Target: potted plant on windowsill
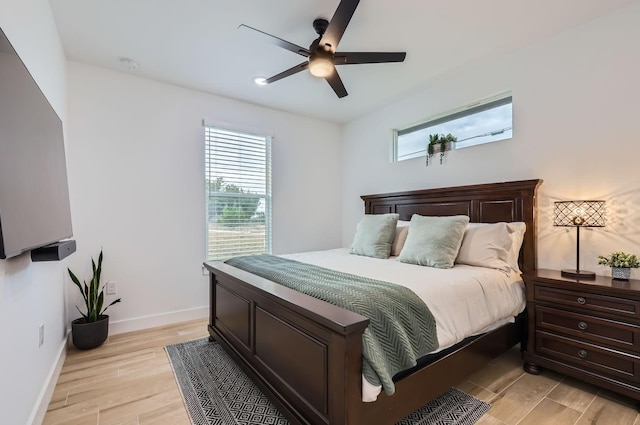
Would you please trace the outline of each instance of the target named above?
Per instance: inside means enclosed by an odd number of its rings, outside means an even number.
[[[621,252],[614,252],[608,257],[602,256],[598,256],[598,264],[608,266],[612,268],[612,275],[613,279],[622,280],[628,280],[630,277],[630,269],[640,267],[640,261],[635,254],[629,254],[619,251]]]
[[[102,269],[103,254],[101,249],[97,263],[91,258],[93,275],[88,284],[85,280],[82,285],[76,275],[69,268],[68,271],[71,279],[80,291],[85,302],[87,313],[84,313],[76,306],[82,317],[72,321],[72,340],[75,347],[82,350],[95,348],[103,344],[106,340],[108,336],[108,332],[109,316],[104,314],[109,307],[122,301],[120,297],[103,308],[104,300],[104,286],[100,287],[100,281]]]

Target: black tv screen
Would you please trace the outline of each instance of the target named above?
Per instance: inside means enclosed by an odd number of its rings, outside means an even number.
[[[0,28],[0,258],[4,259],[71,237],[72,232],[62,122],[34,80],[5,35]]]

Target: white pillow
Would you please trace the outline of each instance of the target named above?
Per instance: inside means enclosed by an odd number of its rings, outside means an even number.
[[[508,223],[501,222],[499,223],[470,223],[465,232],[456,263],[497,269],[507,273],[513,271],[519,273],[518,258],[526,227],[525,223],[520,222]]]
[[[398,220],[396,229],[395,234],[394,240],[391,247],[391,251],[390,256],[397,256],[399,255],[406,240],[408,233],[410,221]]]
[[[512,222],[507,224],[511,232],[510,235],[512,239],[512,244],[511,248],[508,262],[513,271],[517,273],[521,273],[518,263],[520,249],[522,245],[524,236],[526,231],[526,223],[522,222]]]

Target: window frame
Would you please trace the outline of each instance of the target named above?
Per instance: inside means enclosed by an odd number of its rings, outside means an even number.
[[[205,201],[205,255],[206,261],[221,261],[231,258],[236,255],[244,255],[264,253],[272,254],[272,184],[271,173],[272,169],[271,158],[272,142],[273,136],[269,134],[240,130],[226,126],[206,123],[203,121],[204,159]],[[264,200],[264,250],[239,253],[228,256],[211,256],[210,243],[210,204],[212,197],[210,190],[210,184],[215,181],[215,175],[210,175],[212,168],[209,157],[214,154],[209,151],[215,149],[212,145],[215,133],[231,135],[240,139],[245,138],[264,142],[264,193],[251,193],[249,188],[246,193],[239,193],[218,191],[218,197],[245,199],[249,199],[258,197]],[[241,187],[236,179],[230,182],[226,182],[227,185],[234,185]],[[242,140],[227,143],[227,146],[242,144]],[[233,167],[234,170],[240,170],[242,166]],[[238,155],[242,154],[239,149]]]
[[[424,154],[404,159],[398,159],[399,149],[398,138],[404,135],[419,131],[467,116],[492,109],[509,104],[513,105],[513,99],[512,92],[508,91],[484,99],[480,101],[474,102],[459,108],[436,115],[403,128],[393,129],[392,156],[392,162],[400,162],[412,159],[423,158],[426,156],[426,146],[429,139],[425,140],[425,145]],[[479,144],[475,144],[467,146],[457,146],[456,143],[452,143],[452,149],[462,149],[466,148],[504,140],[512,139],[513,136],[503,139],[487,141]],[[512,125],[511,131],[514,130]]]

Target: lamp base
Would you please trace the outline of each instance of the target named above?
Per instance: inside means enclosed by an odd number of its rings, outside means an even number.
[[[560,274],[564,277],[576,278],[581,279],[595,279],[595,273],[591,271],[580,270],[570,269],[563,269]]]

